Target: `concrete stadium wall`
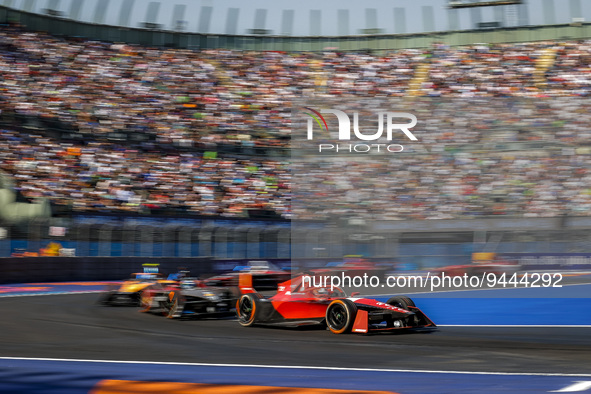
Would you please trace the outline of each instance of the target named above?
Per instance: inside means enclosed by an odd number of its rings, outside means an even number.
[[[43,199],[37,203],[17,202],[17,195],[15,191],[14,182],[10,176],[0,170],[0,221],[8,223],[16,223],[25,221],[33,218],[37,218],[41,217],[46,218],[51,216],[50,202],[46,199]]]

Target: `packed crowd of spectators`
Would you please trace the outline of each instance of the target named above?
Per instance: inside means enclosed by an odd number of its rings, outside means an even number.
[[[500,97],[588,96],[591,84],[589,61],[590,42],[564,42],[545,41],[517,44],[496,44],[492,45],[480,44],[454,48],[444,45],[434,45],[430,52],[430,69],[429,80],[421,86],[422,94],[445,97],[456,96],[464,97],[487,96]],[[542,69],[542,87],[536,77],[537,62],[549,51],[551,60],[548,69]]]
[[[51,117],[74,124],[77,129],[99,134],[117,130],[134,130],[157,135],[161,142],[186,140],[192,143],[231,143],[261,146],[284,146],[289,145],[291,104],[294,98],[312,96],[319,93],[332,96],[403,95],[417,63],[425,57],[422,50],[405,50],[381,56],[330,53],[324,56],[309,54],[289,54],[273,52],[248,53],[220,50],[195,51],[151,48],[86,41],[68,41],[43,34],[6,29],[0,32],[0,73],[2,77],[3,107],[38,116]]]
[[[117,211],[139,213],[197,214],[201,215],[248,216],[248,209],[271,211],[288,218],[290,214],[288,163],[243,159],[203,158],[201,154],[191,153],[169,154],[142,152],[106,143],[92,142],[82,147],[67,143],[61,143],[43,136],[5,130],[0,131],[0,169],[12,175],[20,192],[25,197],[33,200],[39,197],[49,198],[53,203],[77,212],[97,211],[108,212]]]
[[[431,48],[399,50],[378,55],[329,52],[321,54],[213,50],[199,51],[154,48],[78,40],[66,40],[44,34],[5,28],[0,31],[0,70],[3,108],[59,120],[73,124],[77,129],[98,134],[119,130],[131,130],[157,135],[160,142],[183,141],[191,143],[230,143],[264,146],[285,146],[289,144],[291,106],[294,99],[364,97],[405,97],[417,65],[429,64],[429,76],[420,88],[421,94],[438,97],[499,97],[580,96],[589,93],[589,42],[543,42],[519,44],[476,45],[452,48],[438,43]],[[556,52],[556,63],[544,74],[547,83],[541,91],[533,78],[537,59],[549,48]]]
[[[389,159],[352,161],[345,172],[339,162],[320,167],[253,158],[204,157],[202,153],[143,151],[99,140],[77,144],[9,128],[0,132],[0,168],[13,176],[21,193],[29,198],[44,197],[75,211],[111,211],[148,212],[163,209],[209,215],[246,216],[249,209],[263,209],[291,218],[292,169],[310,178],[299,184],[293,213],[303,218],[320,218],[338,214],[388,219],[465,217],[488,214],[497,215],[555,216],[566,213],[591,214],[591,190],[587,188],[591,156],[574,150],[591,142],[591,117],[587,97],[591,84],[591,41],[479,45],[452,48],[442,44],[425,49],[396,50],[382,54],[325,52],[321,53],[242,52],[226,50],[190,51],[60,38],[10,27],[0,29],[0,110],[57,121],[98,136],[121,130],[150,134],[161,144],[178,142],[186,146],[226,144],[272,148],[290,146],[292,105],[297,100],[357,99],[371,97],[390,99],[405,98],[418,65],[428,63],[429,71],[413,104],[418,114],[427,114],[412,132],[420,139],[407,153]],[[504,142],[546,141],[550,145],[562,144],[563,150],[542,151],[536,156],[520,151],[503,154],[486,152],[487,143]],[[550,51],[556,56],[543,75],[543,86],[536,77],[537,59]],[[456,153],[468,144],[477,147]]]
[[[359,217],[376,220],[473,218],[485,215],[505,215],[529,217],[553,217],[565,215],[591,215],[591,157],[587,155],[550,155],[538,157],[522,152],[493,157],[459,156],[432,154],[409,156],[404,159],[352,161],[345,166],[337,162],[308,163],[304,166],[308,181],[304,187],[296,183],[293,210],[295,216],[308,219],[321,218]]]

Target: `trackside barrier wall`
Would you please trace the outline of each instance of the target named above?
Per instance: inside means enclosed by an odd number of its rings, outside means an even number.
[[[325,259],[330,262],[337,262],[347,255],[359,255],[373,259],[399,263],[409,270],[470,263],[472,253],[482,252],[495,253],[501,256],[513,253],[587,253],[591,251],[590,218],[579,217],[566,220],[556,218],[522,221],[518,222],[524,229],[515,229],[511,218],[455,221],[404,221],[405,230],[397,227],[401,223],[384,223],[372,228],[324,227],[314,224],[309,227],[300,225],[293,227],[287,221],[220,220],[183,219],[148,217],[115,217],[57,218],[33,219],[25,227],[0,225],[0,257],[16,257],[25,253],[39,253],[52,243],[59,244],[63,257],[161,258],[174,259],[208,257],[218,260],[231,259]],[[484,226],[482,230],[471,229],[476,225]],[[414,225],[421,225],[423,229],[413,229]],[[507,229],[503,230],[498,226],[504,223]],[[552,230],[538,230],[541,228],[555,228]]]
[[[176,272],[181,268],[189,270],[192,276],[201,276],[230,271],[235,267],[247,264],[249,259],[214,259],[210,257],[192,258],[159,258],[121,257],[117,258],[109,257],[24,257],[20,258],[0,258],[0,284],[17,283],[52,282],[85,281],[120,280],[127,278],[132,273],[142,271],[142,263],[159,264],[159,271],[165,275]],[[321,266],[326,264],[330,259],[308,259],[304,261],[295,263],[302,268]],[[269,259],[268,261],[283,269],[290,270],[291,261],[287,259]]]
[[[166,275],[177,271],[181,268],[190,270],[192,276],[199,276],[216,274],[233,270],[237,266],[244,266],[253,259],[214,259],[210,257],[184,258],[93,257],[24,257],[20,258],[0,258],[0,284],[18,283],[112,280],[120,280],[128,277],[131,273],[141,271],[144,263],[159,264],[160,272]],[[508,253],[499,255],[503,259],[519,262],[524,270],[542,271],[546,270],[591,272],[591,253]],[[323,266],[336,260],[329,258],[307,258],[303,259],[266,259],[281,269],[299,272]],[[388,274],[420,268],[408,262],[395,264],[391,258],[374,258],[374,262],[391,268]],[[399,261],[405,261],[402,257]]]
[[[196,220],[192,223],[182,223],[173,219],[159,218],[142,221],[129,218],[120,221],[78,220],[59,218],[42,219],[30,220],[26,226],[0,226],[4,235],[0,239],[0,257],[10,257],[15,254],[38,253],[52,242],[78,257],[173,257],[177,258],[211,256],[218,259],[231,258],[255,259],[290,258],[290,235],[289,222],[269,222],[257,223],[247,220],[224,223],[223,221],[203,224]]]
[[[179,271],[179,267],[185,267],[190,270],[192,275],[199,275],[214,272],[213,260],[209,258],[179,258],[175,259],[165,258],[147,258],[127,257],[119,258],[97,257],[71,258],[65,257],[33,257],[29,258],[0,258],[0,283],[18,283],[75,281],[120,280],[129,277],[132,272],[142,272],[142,263],[156,263],[160,265],[160,271],[166,274]]]

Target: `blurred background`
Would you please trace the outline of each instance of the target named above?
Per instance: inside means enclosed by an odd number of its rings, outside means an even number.
[[[201,258],[217,271],[251,259],[265,259],[288,269],[293,257],[300,268],[320,266],[352,254],[376,262],[396,263],[396,270],[414,270],[473,263],[475,253],[491,253],[500,260],[529,261],[532,270],[553,263],[559,268],[585,269],[591,256],[591,190],[589,183],[591,152],[589,104],[591,33],[591,3],[582,0],[448,1],[441,0],[341,2],[337,5],[314,2],[226,2],[158,1],[5,0],[0,7],[0,253],[5,281],[22,280],[31,269],[69,266],[63,279],[112,279],[141,260]],[[309,191],[309,201],[319,202],[311,212],[292,212],[291,111],[294,100],[322,100],[334,98],[353,100],[370,97],[409,100],[430,118],[412,129],[421,141],[390,161],[371,156],[374,164],[357,163],[349,170],[353,181]],[[387,185],[366,182],[370,170],[392,180]],[[371,199],[373,192],[381,194],[378,204]]]

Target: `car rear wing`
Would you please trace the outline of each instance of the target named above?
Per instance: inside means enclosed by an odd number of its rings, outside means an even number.
[[[144,274],[145,273],[159,273],[159,264],[157,263],[144,263],[145,264],[142,264]]]

